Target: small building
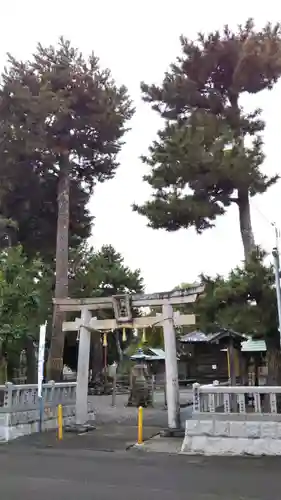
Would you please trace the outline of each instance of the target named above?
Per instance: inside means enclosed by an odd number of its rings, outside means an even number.
[[[181,365],[185,364],[185,376],[186,380],[195,381],[202,383],[211,383],[215,380],[226,381],[229,379],[231,371],[233,379],[240,377],[241,367],[241,358],[240,354],[241,342],[246,339],[244,335],[229,329],[221,329],[214,333],[205,333],[200,330],[196,330],[181,337],[180,341],[182,348]]]
[[[266,385],[268,372],[266,356],[266,350],[267,352],[266,344],[264,340],[260,340],[252,339],[250,336],[246,341],[242,342],[241,347],[241,352],[246,362],[248,377],[248,381],[249,385]]]

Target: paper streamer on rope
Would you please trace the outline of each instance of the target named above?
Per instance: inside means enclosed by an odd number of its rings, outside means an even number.
[[[126,329],[124,328],[123,327],[122,334],[122,341],[125,342],[127,341]]]
[[[103,338],[103,347],[107,347],[108,343],[107,342],[107,333],[104,333]]]
[[[147,329],[143,328],[142,333],[142,342],[145,343],[146,341],[146,330]]]

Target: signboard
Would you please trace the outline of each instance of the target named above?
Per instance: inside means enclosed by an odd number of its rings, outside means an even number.
[[[44,365],[45,349],[46,329],[46,323],[40,326],[39,344],[38,351],[38,398],[42,398],[42,391],[43,373]]]

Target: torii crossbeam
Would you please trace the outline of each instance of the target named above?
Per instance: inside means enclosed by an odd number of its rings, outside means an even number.
[[[191,314],[181,314],[172,307],[194,302],[199,294],[203,293],[204,287],[199,284],[189,288],[160,293],[127,295],[121,295],[103,298],[71,299],[54,299],[54,303],[60,311],[69,312],[80,312],[80,316],[73,322],[64,322],[63,327],[64,332],[80,330],[77,378],[76,423],[82,425],[86,424],[88,419],[88,378],[91,331],[100,330],[109,330],[124,327],[139,328],[154,325],[163,327],[164,335],[166,379],[166,387],[168,414],[168,426],[170,430],[177,430],[180,425],[180,411],[178,377],[176,345],[175,326],[195,325],[195,316]],[[162,306],[162,313],[156,316],[132,318],[132,308],[151,307]],[[115,318],[102,320],[92,317],[92,312],[107,308],[113,309]]]

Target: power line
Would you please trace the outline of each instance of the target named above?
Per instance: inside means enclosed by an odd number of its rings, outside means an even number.
[[[275,236],[275,245],[272,250],[273,262],[275,277],[276,297],[278,316],[278,320],[280,343],[281,348],[281,298],[280,275],[280,264],[279,247],[279,243],[280,231],[277,226],[276,222],[270,221],[263,213],[259,208],[254,205],[254,207],[268,224],[273,228]]]
[[[276,227],[276,223],[272,221],[262,212],[260,208],[251,201],[251,206],[255,209],[268,225],[275,227]]]
[[[251,206],[255,209],[264,220],[267,224],[269,226],[274,229],[275,243],[275,247],[278,248],[278,243],[280,235],[280,230],[278,227],[276,222],[271,220],[263,213],[259,207],[252,202],[251,201]]]

